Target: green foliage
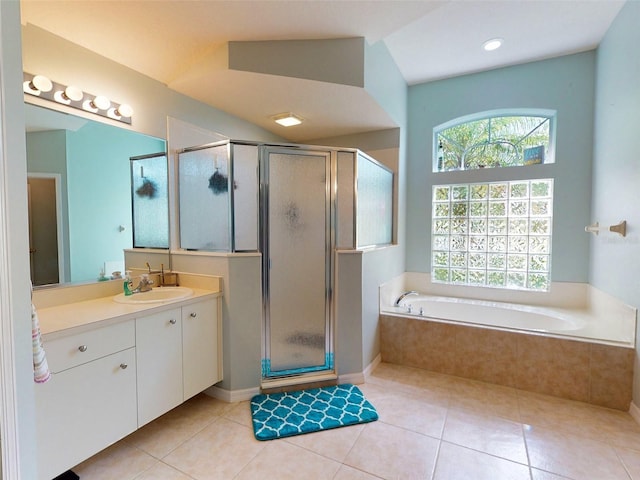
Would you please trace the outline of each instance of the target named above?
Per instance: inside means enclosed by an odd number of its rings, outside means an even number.
[[[549,118],[543,117],[515,116],[505,116],[481,119],[456,125],[441,131],[437,135],[439,150],[438,171],[474,169],[524,165],[524,151],[529,148],[542,146],[547,150],[549,146]]]

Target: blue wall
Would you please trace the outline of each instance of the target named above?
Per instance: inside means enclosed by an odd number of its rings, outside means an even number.
[[[612,24],[597,51],[597,86],[596,91],[592,219],[603,225],[611,225],[623,220],[627,220],[627,234],[625,238],[613,233],[604,233],[591,238],[590,273],[590,283],[595,287],[623,300],[636,308],[640,308],[640,139],[640,54],[638,50],[640,43],[640,2],[631,1],[626,3]],[[640,405],[640,362],[636,359],[633,398],[636,405]],[[640,334],[636,331],[636,340]]]
[[[583,229],[589,222],[592,156],[595,75],[595,51],[584,53],[443,80],[410,87],[408,100],[409,116],[408,126],[407,271],[430,272],[431,189],[433,184],[514,179],[551,177],[555,179],[554,202],[552,281],[584,282],[588,280],[589,239]],[[504,108],[540,108],[557,110],[556,164],[431,174],[432,158],[432,131],[435,126],[458,117],[478,112]]]
[[[71,281],[96,280],[105,261],[124,260],[123,249],[132,247],[132,224],[130,170],[129,157],[165,151],[165,141],[126,130],[94,122],[90,122],[76,132],[69,132],[67,136],[67,165],[71,275]],[[118,228],[121,224],[126,228],[122,233]]]

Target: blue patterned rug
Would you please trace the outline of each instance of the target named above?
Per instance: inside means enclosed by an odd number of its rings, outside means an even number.
[[[358,387],[350,384],[344,384],[335,386],[281,393],[256,395],[251,400],[252,419],[256,440],[268,440],[374,421],[378,419],[377,411],[366,399]]]

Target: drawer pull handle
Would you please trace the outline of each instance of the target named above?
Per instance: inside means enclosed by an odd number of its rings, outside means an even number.
[[[88,345],[82,345],[78,347],[78,350],[81,352],[86,352],[88,347],[86,346]]]
[[[190,316],[191,318],[195,318],[197,317],[197,313],[193,312],[191,314],[190,312]]]
[[[169,323],[173,325],[175,325],[177,323],[176,319],[173,319],[173,318],[169,320]]]
[[[120,368],[124,370],[125,369],[128,367],[128,364],[124,363],[121,363],[120,366]]]

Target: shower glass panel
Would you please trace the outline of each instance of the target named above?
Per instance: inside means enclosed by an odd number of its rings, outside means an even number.
[[[333,358],[331,352],[329,295],[331,262],[330,195],[329,185],[331,161],[330,152],[288,152],[268,149],[263,173],[266,177],[265,216],[268,232],[264,240],[265,301],[265,348],[266,358],[263,362],[263,377],[273,377],[333,369]]]
[[[355,248],[355,231],[354,227],[355,211],[354,191],[355,189],[355,163],[356,153],[352,151],[337,153],[337,184],[336,199],[337,221],[337,248],[342,249],[351,249]]]
[[[392,243],[393,203],[393,172],[369,157],[359,153],[357,161],[357,228],[356,233],[357,247],[363,247],[388,244]]]
[[[168,195],[168,164],[165,152],[148,155],[132,157],[130,159],[131,172],[133,223],[133,248],[169,248]]]
[[[244,145],[232,144],[233,180],[233,208],[235,241],[234,246],[234,251],[257,251],[259,239],[258,229],[259,223],[259,206],[258,147],[254,145]]]
[[[229,165],[228,144],[221,145],[179,153],[179,204],[180,244],[181,248],[189,250],[231,251],[230,216]]]

